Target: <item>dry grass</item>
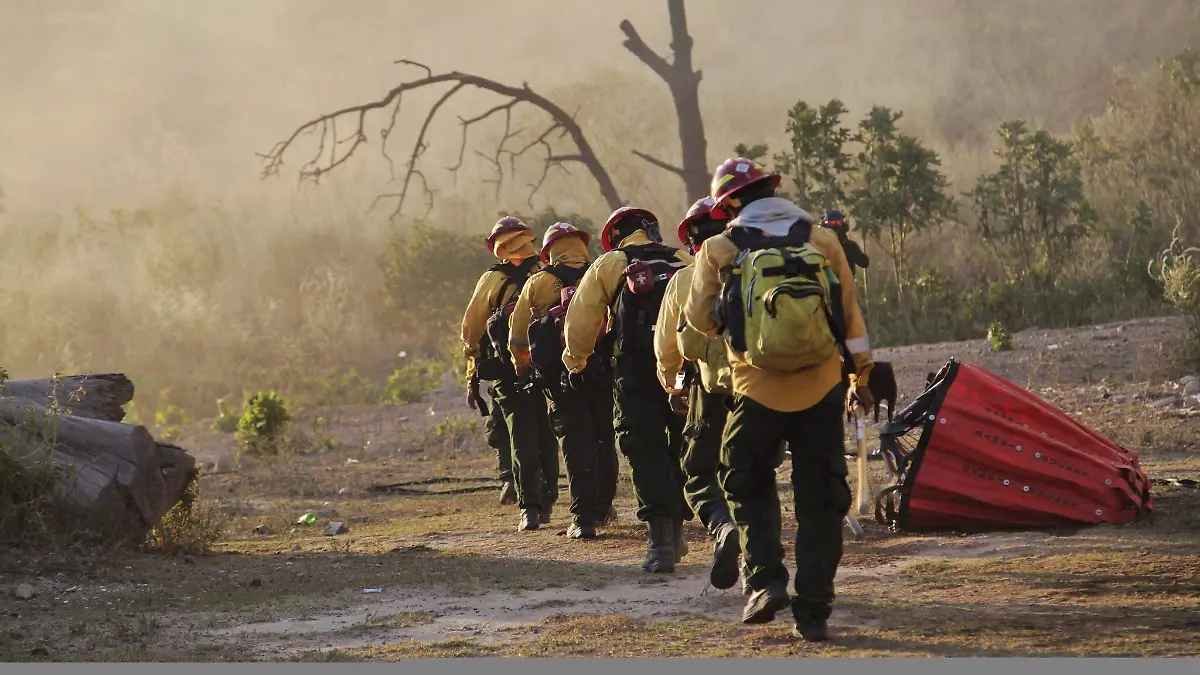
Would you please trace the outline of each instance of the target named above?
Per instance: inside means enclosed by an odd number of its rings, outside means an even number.
[[[515,509],[497,505],[498,489],[471,494],[418,496],[376,493],[371,486],[441,476],[490,478],[496,459],[480,438],[436,433],[439,422],[465,412],[453,393],[403,407],[350,406],[311,411],[297,419],[297,429],[320,429],[339,442],[289,456],[242,460],[200,477],[201,507],[221,513],[224,528],[210,555],[12,550],[0,560],[0,590],[28,580],[40,594],[0,615],[0,660],[202,660],[298,659],[330,661],[442,656],[855,656],[1200,655],[1194,636],[1200,611],[1200,492],[1178,488],[1156,488],[1156,514],[1129,526],[1087,528],[1074,532],[960,536],[892,533],[866,520],[867,540],[847,543],[834,620],[836,642],[815,647],[792,639],[786,617],[767,627],[746,627],[736,623],[742,597],[734,591],[714,593],[701,589],[709,551],[706,536],[695,522],[687,527],[693,550],[673,578],[649,577],[638,570],[645,544],[643,528],[632,517],[634,499],[626,472],[620,484],[621,521],[590,543],[565,539],[565,489],[552,526],[517,535]],[[1160,380],[1104,385],[1078,365],[1106,352],[1119,364],[1125,352],[1077,336],[1083,353],[1067,363],[1048,360],[1026,339],[1025,346],[983,365],[1051,387],[1044,396],[1116,440],[1138,447],[1150,475],[1194,476],[1200,469],[1194,445],[1200,419],[1147,411],[1143,403],[1105,403],[1101,388],[1155,390]],[[970,355],[973,344],[885,352],[897,365],[907,397],[929,366],[953,354]],[[198,424],[184,430],[184,443],[208,461],[232,450],[234,440]],[[224,632],[283,620],[324,622],[329,628],[292,635]],[[346,522],[349,534],[323,536],[329,521]],[[315,525],[297,525],[296,518],[311,510],[319,515]],[[879,463],[871,463],[874,483],[883,479]],[[483,632],[463,630],[474,620]],[[1130,354],[1145,348],[1131,341]]]

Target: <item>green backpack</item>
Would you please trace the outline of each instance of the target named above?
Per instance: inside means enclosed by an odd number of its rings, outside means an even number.
[[[820,365],[840,351],[847,359],[849,352],[845,349],[840,281],[824,255],[810,243],[811,223],[804,219],[796,223],[786,237],[767,236],[757,229],[733,227],[727,233],[741,251],[733,264],[722,270],[723,285],[720,306],[726,338],[751,366],[774,371],[797,372]]]

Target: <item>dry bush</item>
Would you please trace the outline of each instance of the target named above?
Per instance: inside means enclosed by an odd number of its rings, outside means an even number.
[[[145,550],[172,555],[188,554],[195,555],[209,552],[222,535],[222,519],[216,510],[201,503],[198,472],[193,471],[181,499],[148,534],[143,546]]]

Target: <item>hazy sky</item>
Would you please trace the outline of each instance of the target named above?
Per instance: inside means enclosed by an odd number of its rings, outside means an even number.
[[[437,0],[0,0],[0,180],[12,208],[135,201],[174,182],[219,193],[260,189],[256,152],[264,151],[298,123],[319,112],[377,96],[405,74],[393,60],[412,57],[439,69],[469,70],[511,83],[526,80],[542,92],[584,80],[604,68],[646,77],[649,71],[621,46],[620,19],[631,18],[649,43],[665,54],[669,37],[665,2],[658,0]],[[1194,17],[1194,4],[1185,0],[1149,0],[1139,3],[1110,0],[1007,0],[1001,4],[949,0],[755,0],[733,4],[720,0],[690,0],[687,5],[698,65],[705,73],[702,91],[714,162],[728,140],[778,136],[786,109],[799,98],[843,97],[857,114],[875,101],[927,113],[937,101],[980,98],[961,89],[1006,87],[1017,93],[1000,101],[1016,110],[1055,93],[1021,82],[1039,80],[1029,55],[1046,50],[1054,66],[1076,73],[1099,69],[1103,74],[1131,57],[1170,48],[1169,40],[1146,40],[1155,30]],[[1008,13],[979,36],[955,32],[979,5],[1003,6]],[[1011,51],[1000,56],[972,48],[983,38]],[[1054,41],[1037,37],[1052,28]],[[1096,53],[1110,60],[1096,66]],[[662,129],[669,142],[676,130]]]

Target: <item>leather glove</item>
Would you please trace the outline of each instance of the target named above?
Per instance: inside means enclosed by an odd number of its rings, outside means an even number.
[[[848,417],[852,416],[856,407],[860,407],[864,414],[873,406],[875,402],[868,386],[863,385],[850,388],[847,393],[846,408]]]
[[[478,411],[484,417],[488,416],[489,411],[486,403],[479,393],[479,381],[476,377],[472,377],[467,386],[467,391],[466,402],[467,406]]]
[[[563,389],[578,392],[582,391],[586,383],[582,372],[574,373],[568,371],[564,371],[560,383]]]
[[[685,417],[688,413],[689,401],[686,391],[672,391],[667,393],[671,409],[677,414]]]

